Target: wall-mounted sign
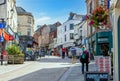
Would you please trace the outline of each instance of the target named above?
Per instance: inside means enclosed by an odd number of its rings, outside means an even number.
[[[108,38],[100,38],[99,37],[98,42],[101,42],[108,41]]]
[[[108,73],[102,72],[86,72],[85,75],[85,81],[110,81],[110,78]]]
[[[0,36],[0,42],[4,42],[4,37],[2,36]]]
[[[5,28],[6,26],[6,22],[0,22],[0,28]]]
[[[2,5],[6,3],[6,0],[0,0],[0,5]]]

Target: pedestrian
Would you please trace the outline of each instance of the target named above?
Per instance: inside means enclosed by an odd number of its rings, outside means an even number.
[[[64,46],[62,49],[62,59],[66,58],[65,57],[65,54],[66,50]]]
[[[69,50],[70,49],[66,48],[66,55],[68,58],[68,54]]]
[[[72,64],[76,63],[76,49],[74,45],[70,48],[70,50],[72,57]]]
[[[86,73],[88,70],[88,65],[90,61],[90,55],[88,51],[89,50],[84,49],[86,48],[84,47],[82,48],[83,52],[80,57],[80,62],[82,63],[82,67],[81,71],[82,69],[82,74],[84,74],[84,66],[86,63]]]

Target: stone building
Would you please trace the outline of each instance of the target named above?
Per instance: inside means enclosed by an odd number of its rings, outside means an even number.
[[[34,30],[34,18],[32,14],[33,13],[28,12],[21,7],[17,7],[18,21],[18,30],[17,28],[18,35],[24,35],[33,36]]]

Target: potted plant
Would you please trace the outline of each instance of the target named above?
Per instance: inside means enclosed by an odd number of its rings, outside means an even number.
[[[109,27],[108,23],[109,25],[108,21],[109,13],[108,14],[108,9],[104,8],[106,7],[100,6],[98,7],[93,11],[91,15],[87,16],[86,17],[88,21],[89,19],[89,25],[96,28],[100,29],[102,27]]]
[[[24,62],[24,54],[22,53],[17,45],[11,45],[7,47],[8,57],[8,63],[11,63],[20,64]]]

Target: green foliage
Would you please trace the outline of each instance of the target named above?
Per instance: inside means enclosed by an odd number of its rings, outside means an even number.
[[[16,55],[24,57],[24,54],[22,53],[17,45],[11,45],[7,47],[7,48],[8,55],[15,55],[18,56]]]

